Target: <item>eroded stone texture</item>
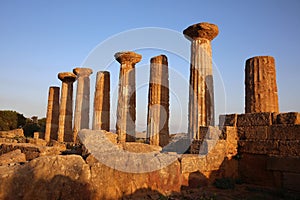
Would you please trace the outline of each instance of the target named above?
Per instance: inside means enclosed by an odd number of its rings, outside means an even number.
[[[95,90],[94,101],[94,105],[93,126],[93,130],[104,130],[109,131],[110,125],[110,75],[108,71],[98,71],[97,74]]]
[[[119,88],[117,110],[117,118],[116,129],[118,136],[118,140],[121,144],[126,141],[135,141],[135,132],[136,110],[136,94],[135,71],[135,64],[141,61],[142,56],[134,52],[120,52],[115,54],[115,59],[121,64],[120,68],[119,81]]]
[[[212,57],[211,42],[218,34],[218,28],[216,25],[208,23],[200,23],[190,26],[182,32],[191,42],[191,55],[190,78],[189,105],[189,117],[188,132],[190,138],[196,138],[198,134],[198,130],[199,126],[214,126],[214,95],[213,82],[212,61]]]
[[[72,70],[74,74],[77,75],[77,85],[76,100],[74,118],[73,138],[73,142],[75,142],[77,137],[78,131],[82,129],[88,129],[89,127],[89,120],[90,100],[90,80],[89,76],[93,73],[92,69],[88,68],[76,68]]]
[[[149,89],[148,98],[148,106],[147,129],[147,142],[152,145],[158,145],[163,147],[169,143],[169,125],[168,127],[169,119],[169,86],[168,67],[168,63],[166,55],[162,55],[151,58],[150,75]]]
[[[269,56],[258,56],[250,58],[246,61],[245,74],[245,103],[246,101],[245,110],[246,113],[263,112],[279,112],[278,101],[276,78],[275,61],[273,57]]]
[[[49,88],[48,101],[47,111],[46,122],[45,135],[45,139],[48,143],[50,140],[50,139],[54,139],[57,140],[58,127],[59,117],[59,95],[60,89],[61,88],[52,86],[52,87]]]
[[[73,83],[76,79],[76,75],[70,72],[63,72],[58,74],[58,78],[62,81],[61,94],[59,113],[59,120],[58,137],[58,141],[61,142],[72,142],[74,137],[73,136],[72,126],[73,106]]]

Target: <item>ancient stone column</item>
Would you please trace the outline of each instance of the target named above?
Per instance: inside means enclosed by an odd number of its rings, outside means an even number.
[[[45,139],[48,143],[50,140],[51,139],[57,140],[58,127],[59,117],[59,96],[60,88],[58,87],[50,87],[49,89],[48,98],[48,102],[46,118],[45,138]]]
[[[88,68],[76,68],[72,70],[74,74],[77,75],[77,84],[76,101],[75,105],[74,122],[73,134],[74,136],[73,140],[75,143],[77,136],[78,132],[82,129],[88,129],[89,127],[89,120],[90,100],[90,80],[89,76],[93,73],[92,69]]]
[[[110,127],[110,75],[108,71],[98,71],[97,74],[95,90],[94,99],[94,104],[93,125],[93,130],[104,130],[109,131]]]
[[[269,56],[258,56],[250,58],[246,61],[245,72],[245,94],[246,92],[245,99],[245,113],[266,112],[279,112],[276,78],[275,61],[273,57]]]
[[[72,142],[74,137],[73,136],[72,126],[73,108],[73,83],[76,79],[76,75],[70,72],[63,72],[58,74],[58,78],[62,81],[61,94],[59,113],[59,120],[58,141],[61,142]]]
[[[189,105],[189,112],[188,129],[189,137],[192,139],[199,139],[199,126],[207,126],[214,125],[214,93],[213,82],[212,61],[212,57],[211,42],[218,34],[218,28],[216,25],[208,23],[200,23],[198,24],[192,25],[183,31],[184,36],[191,41],[191,53],[190,76]]]
[[[141,60],[142,56],[136,53],[132,52],[120,52],[115,54],[115,59],[121,64],[120,68],[119,81],[118,104],[117,105],[117,118],[116,129],[118,136],[118,142],[123,143],[126,141],[135,141],[135,132],[136,110],[136,97],[135,68],[135,64]]]
[[[151,61],[150,70],[150,77],[148,99],[148,107],[147,128],[147,143],[154,145],[166,146],[169,142],[169,84],[168,67],[168,63],[166,55],[160,55],[155,57],[151,58],[150,63]]]

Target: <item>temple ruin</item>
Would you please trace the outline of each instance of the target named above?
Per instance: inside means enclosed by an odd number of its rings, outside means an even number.
[[[245,114],[223,114],[219,116],[219,124],[215,126],[214,109],[214,95],[211,42],[219,33],[218,26],[208,23],[199,23],[190,26],[183,31],[184,36],[191,41],[190,81],[188,110],[188,134],[173,143],[169,131],[169,99],[170,101],[168,58],[162,54],[151,58],[149,82],[147,124],[147,138],[145,143],[135,142],[136,100],[136,77],[135,65],[141,61],[143,56],[132,51],[118,52],[113,56],[120,63],[117,110],[116,133],[110,133],[110,73],[106,71],[97,71],[93,108],[92,130],[88,130],[89,126],[90,77],[92,70],[88,68],[76,68],[71,72],[58,73],[58,77],[62,82],[61,88],[53,86],[49,88],[45,140],[40,139],[38,132],[33,139],[24,139],[20,130],[0,132],[0,156],[3,160],[0,166],[15,163],[21,163],[25,165],[7,166],[0,169],[0,199],[5,199],[8,192],[11,199],[22,197],[57,199],[74,195],[80,199],[119,199],[127,195],[128,197],[141,190],[149,194],[154,191],[166,196],[179,193],[186,188],[195,189],[210,185],[219,180],[231,180],[273,189],[277,191],[300,195],[300,148],[299,144],[300,132],[300,112],[279,113],[279,108],[276,78],[275,59],[270,56],[256,56],[246,60],[245,65]],[[75,114],[73,120],[73,84],[77,79]],[[15,189],[22,188],[19,193],[10,193],[4,189],[6,184]],[[17,176],[5,176],[5,170],[17,170]],[[176,151],[181,144],[187,142],[187,148],[182,152]],[[34,193],[34,187],[44,188],[40,193]],[[67,149],[70,144],[81,149]],[[53,194],[50,188],[61,187]],[[119,162],[123,170],[118,169]],[[92,150],[97,150],[94,155]]]

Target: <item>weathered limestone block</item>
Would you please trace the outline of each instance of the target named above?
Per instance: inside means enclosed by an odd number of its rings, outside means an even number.
[[[291,157],[273,156],[269,156],[267,162],[267,168],[268,170],[281,171],[288,172],[299,173],[300,175],[300,161],[299,157]]]
[[[216,25],[208,23],[199,23],[190,26],[182,32],[191,42],[191,55],[190,78],[189,103],[189,111],[188,132],[191,139],[197,137],[198,131],[199,126],[214,126],[214,92],[213,83],[212,62],[212,58],[211,41],[219,34],[218,28]]]
[[[280,124],[282,125],[274,125],[270,126],[270,134],[268,135],[268,139],[273,140],[283,140],[281,141],[290,140],[296,140],[300,138],[300,125],[286,125]]]
[[[299,156],[300,154],[300,142],[299,137],[297,140],[289,141],[279,141],[279,155],[284,156]]]
[[[48,143],[50,140],[50,139],[54,139],[57,140],[58,127],[59,121],[59,95],[60,89],[61,88],[52,86],[53,87],[49,87],[48,102],[46,118],[45,138],[45,139]]]
[[[219,115],[219,126],[236,126],[237,122],[237,114],[227,114],[223,115]]]
[[[58,74],[58,78],[62,81],[61,94],[60,100],[59,117],[58,138],[57,140],[60,142],[72,142],[74,137],[73,136],[72,126],[73,110],[73,83],[76,79],[76,75],[70,72],[63,72]]]
[[[154,145],[159,145],[163,147],[169,143],[169,85],[168,64],[167,57],[164,55],[161,55],[151,58],[150,73],[149,89],[148,96],[148,105],[147,128],[147,143]]]
[[[277,114],[276,119],[276,123],[279,124],[300,124],[300,113],[296,112],[290,112],[288,113],[281,113]]]
[[[245,92],[246,90],[245,101],[246,102],[245,111],[246,113],[267,112],[279,112],[278,103],[278,99],[276,79],[275,61],[273,57],[269,56],[258,56],[250,58],[246,61],[245,74]]]
[[[94,101],[94,105],[93,126],[93,130],[104,130],[109,131],[110,127],[110,75],[108,71],[98,71],[97,74],[95,90]]]
[[[0,137],[3,138],[10,138],[12,139],[18,137],[24,137],[23,129],[14,129],[16,130],[4,131],[0,131]]]
[[[284,189],[291,190],[298,192],[299,195],[300,189],[299,187],[300,183],[300,174],[298,173],[290,173],[286,172],[288,173],[283,173],[283,183],[282,185]]]
[[[270,157],[266,155],[262,155],[254,154],[243,153],[241,158],[239,161],[239,174],[242,181],[249,184],[253,184],[265,186],[269,186],[278,188],[282,186],[282,180],[281,176],[282,176],[281,172],[269,170],[267,168],[268,157]]]
[[[197,140],[208,139],[218,140],[221,135],[221,129],[220,131],[219,127],[210,126],[206,127],[208,126],[201,126],[199,127],[198,136],[196,138]]]
[[[157,152],[157,153],[161,151],[163,149],[160,146],[144,144],[142,143],[130,142],[128,142],[124,144],[123,147],[124,150],[130,152],[140,153]]]
[[[281,146],[280,141],[266,140],[260,140],[256,141],[252,140],[242,140],[238,142],[239,146],[239,152],[242,153],[262,154],[269,155],[281,155],[280,144]]]
[[[273,117],[272,113],[267,112],[264,112],[260,113],[253,113],[239,114],[237,117],[237,126],[240,127],[260,126],[268,126],[272,125]]]
[[[89,165],[85,163],[81,156],[75,155],[70,155],[66,156],[46,156],[35,159],[23,165],[1,168],[0,173],[0,199],[22,199],[26,200],[35,199],[68,199],[72,200],[79,199],[91,199],[92,192],[90,185],[89,186],[90,172]]]
[[[181,173],[190,173],[198,171],[206,171],[207,169],[207,162],[206,157],[200,157],[199,155],[187,154],[183,154],[181,158]]]
[[[88,68],[76,68],[72,70],[74,71],[73,72],[77,77],[77,84],[76,99],[74,117],[73,139],[72,141],[75,142],[77,138],[78,131],[82,129],[88,129],[89,127],[89,120],[90,100],[90,80],[89,76],[93,73],[92,69]]]
[[[11,164],[15,163],[26,162],[26,157],[24,153],[22,153],[20,149],[15,149],[17,150],[11,151],[9,152],[1,155],[0,158],[0,166],[5,165]]]
[[[120,68],[119,81],[119,88],[117,110],[117,116],[116,131],[118,135],[118,141],[121,143],[135,141],[135,132],[136,110],[136,92],[135,69],[135,64],[141,61],[142,56],[134,52],[119,52],[115,54],[115,59],[121,64]]]
[[[238,127],[238,135],[241,140],[265,140],[269,139],[270,131],[270,127],[268,126],[252,126],[250,127]]]

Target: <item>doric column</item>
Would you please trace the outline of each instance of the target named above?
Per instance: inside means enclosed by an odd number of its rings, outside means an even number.
[[[73,69],[73,74],[77,75],[77,84],[76,101],[75,106],[74,121],[74,125],[73,132],[74,136],[73,140],[75,143],[77,136],[78,132],[82,129],[88,129],[89,127],[89,120],[90,100],[90,80],[89,76],[93,73],[92,69],[88,68],[77,68]]]
[[[94,99],[94,104],[93,125],[93,130],[104,130],[109,131],[110,127],[110,75],[108,71],[98,71],[97,74],[95,90]]]
[[[245,113],[266,112],[279,112],[278,99],[277,87],[276,80],[276,76],[275,61],[273,57],[269,56],[258,56],[250,58],[246,61],[245,72],[245,104],[246,102],[245,109]]]
[[[126,141],[135,141],[135,132],[136,110],[136,97],[135,68],[135,64],[141,60],[142,56],[136,53],[132,52],[120,52],[115,54],[115,59],[121,64],[120,68],[119,81],[119,88],[117,110],[117,118],[116,129],[118,136],[118,142],[123,143]]]
[[[151,61],[150,70],[150,77],[148,97],[148,106],[147,129],[147,143],[154,145],[166,146],[169,142],[169,125],[168,127],[169,119],[169,86],[168,67],[168,63],[166,55],[160,55],[155,57],[151,58],[150,63]]]
[[[48,100],[47,112],[46,117],[45,139],[48,143],[50,140],[50,139],[54,139],[57,140],[58,127],[59,117],[59,96],[60,88],[58,87],[49,87]]]
[[[59,113],[59,120],[58,141],[60,142],[72,142],[73,140],[72,127],[73,107],[73,83],[76,79],[76,75],[70,72],[63,72],[58,74],[58,78],[62,81],[61,94]]]
[[[190,76],[189,105],[189,113],[188,132],[191,139],[199,139],[199,126],[207,126],[214,125],[214,95],[213,82],[212,61],[212,57],[211,42],[218,34],[218,28],[216,25],[208,23],[201,23],[190,26],[182,32],[191,42],[191,53]]]

